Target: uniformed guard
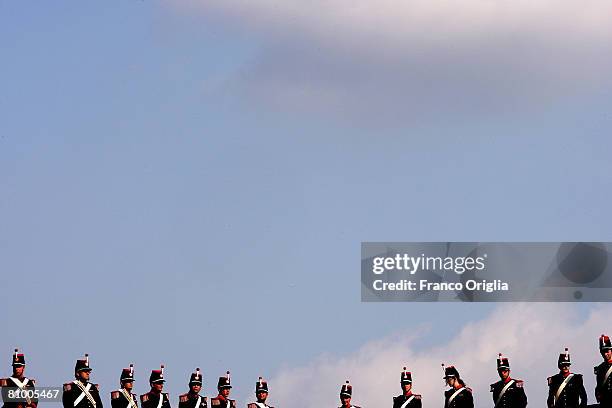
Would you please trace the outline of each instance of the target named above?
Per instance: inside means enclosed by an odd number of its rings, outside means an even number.
[[[583,379],[581,374],[575,374],[570,372],[570,368],[571,362],[568,348],[565,348],[565,352],[560,354],[558,360],[558,367],[560,372],[548,378],[549,392],[547,402],[548,408],[585,408],[587,405],[587,395],[583,383]]]
[[[472,391],[469,387],[466,386],[464,381],[460,377],[458,370],[453,366],[446,366],[442,364],[444,371],[444,377],[446,384],[451,388],[445,392],[445,408],[473,408],[474,406]]]
[[[75,380],[69,383],[64,384],[62,400],[64,408],[103,408],[99,393],[99,385],[89,382],[90,376],[92,370],[89,364],[89,357],[86,353],[85,358],[77,360],[75,366]]]
[[[340,408],[361,408],[355,405],[352,405],[351,401],[352,399],[352,387],[349,381],[350,380],[346,380],[346,383],[342,385],[340,392],[340,396],[341,406]]]
[[[599,347],[600,353],[604,361],[593,369],[596,377],[596,385],[595,392],[596,398],[600,405],[600,408],[612,408],[612,378],[610,378],[612,375],[612,344],[609,336],[602,334],[599,340]]]
[[[415,394],[412,393],[412,377],[411,372],[407,371],[407,367],[404,367],[401,376],[400,383],[402,390],[402,394],[398,396],[393,398],[393,408],[421,408],[422,404],[421,395]]]
[[[202,378],[201,370],[197,367],[195,372],[191,374],[189,385],[189,392],[185,394],[179,395],[179,408],[207,408],[207,398],[202,396],[199,394],[202,388],[203,383]]]
[[[0,379],[0,387],[2,387],[2,398],[4,402],[3,408],[23,408],[27,407],[36,408],[38,401],[37,399],[28,395],[29,392],[33,392],[35,388],[35,380],[25,377],[25,355],[21,353],[16,348],[12,356],[12,376],[7,378]],[[13,392],[18,391],[29,391],[21,398],[10,398],[9,394],[12,389]]]
[[[123,368],[120,378],[120,389],[111,392],[111,408],[138,408],[136,395],[132,393],[134,378],[134,371],[133,364],[130,364],[129,368]]]
[[[247,404],[247,408],[275,408],[265,403],[269,393],[268,385],[266,381],[264,381],[262,377],[259,377],[255,387],[255,393],[257,402]]]
[[[218,384],[218,396],[211,399],[211,407],[222,408],[236,408],[236,404],[235,400],[229,399],[230,394],[232,386],[231,387],[230,372],[226,371],[226,376],[219,377]]]
[[[527,398],[523,386],[523,381],[518,379],[514,379],[510,377],[510,367],[508,358],[504,357],[499,353],[497,360],[497,372],[501,380],[491,385],[491,390],[494,404],[494,408],[525,408],[527,404]]]
[[[170,408],[169,395],[163,392],[164,382],[165,384],[164,373],[164,365],[162,364],[159,370],[152,370],[149,381],[151,389],[149,392],[140,396],[142,408]]]

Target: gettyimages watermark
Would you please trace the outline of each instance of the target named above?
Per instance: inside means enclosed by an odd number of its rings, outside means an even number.
[[[612,265],[608,262],[612,255],[612,243],[601,242],[511,243],[432,242],[424,243],[388,242],[384,243],[364,242],[361,247],[361,299],[366,302],[443,301],[484,302],[535,301],[551,302],[612,301]]]

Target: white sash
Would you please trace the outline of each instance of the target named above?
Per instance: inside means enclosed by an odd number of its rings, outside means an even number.
[[[27,383],[28,385],[29,379],[25,377],[22,383],[19,379],[12,377],[10,377],[20,390],[25,390]],[[26,401],[29,406],[31,404],[31,400],[27,394],[26,395]]]
[[[413,398],[414,400],[414,394],[412,395],[402,404],[400,408],[406,408],[410,402],[411,402]]]
[[[497,407],[498,404],[501,400],[503,396],[508,389],[515,381],[514,379],[511,379],[504,387],[501,391],[499,396],[495,403],[495,407]]]
[[[12,377],[10,377],[17,386],[19,388],[22,390],[24,390],[29,380],[28,378],[24,378],[23,382],[22,383],[19,379]]]
[[[605,384],[612,373],[612,364],[608,369],[605,375],[605,377],[603,381],[602,385]],[[26,381],[27,383],[27,378]]]
[[[554,400],[554,404],[555,406],[562,392],[571,379],[574,375],[575,374],[569,374],[562,383],[559,387],[555,396]]]
[[[85,387],[78,381],[73,381],[73,382],[82,392],[79,396],[74,402],[73,406],[76,407],[83,399],[83,398],[87,397],[89,401],[90,401],[94,408],[96,407],[96,403],[89,391],[91,388],[91,383],[88,383]]]
[[[162,393],[160,393],[159,396],[160,397],[158,403],[157,408],[161,408],[163,404],[164,396],[164,394]]]
[[[127,404],[126,408],[137,408],[137,406],[134,401],[130,392],[128,392],[123,388],[121,388],[120,391],[128,401],[128,406]]]
[[[448,405],[449,407],[451,403],[458,394],[464,390],[465,390],[465,387],[460,387],[462,388],[457,389],[450,397],[448,401]]]

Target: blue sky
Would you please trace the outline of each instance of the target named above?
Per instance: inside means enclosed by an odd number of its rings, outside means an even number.
[[[0,321],[6,329],[0,344],[8,359],[15,345],[28,353],[31,374],[48,386],[70,380],[74,359],[88,351],[104,392],[112,390],[122,367],[136,363],[138,392],[145,392],[149,370],[167,364],[170,392],[176,397],[196,365],[204,369],[206,393],[213,393],[216,378],[230,368],[235,375],[237,398],[246,401],[258,376],[274,377],[282,368],[306,365],[323,354],[346,355],[377,339],[426,323],[431,329],[414,347],[444,343],[467,323],[485,318],[497,308],[490,304],[464,305],[360,304],[359,255],[361,241],[513,241],[610,240],[611,122],[610,29],[600,23],[611,11],[606,2],[564,2],[551,12],[547,1],[534,8],[482,9],[482,3],[470,0],[461,11],[442,1],[429,10],[415,0],[413,9],[397,8],[387,1],[377,11],[361,1],[361,12],[351,12],[342,1],[328,3],[320,14],[295,2],[234,2],[133,1],[93,3],[0,2],[0,83],[0,252],[4,311]],[[573,306],[578,313],[588,313],[592,306]]]

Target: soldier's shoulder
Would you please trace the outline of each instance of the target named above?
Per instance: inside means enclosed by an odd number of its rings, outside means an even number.
[[[35,385],[36,381],[35,379],[31,379],[30,377],[29,382],[31,385]]]
[[[524,381],[519,379],[515,379],[515,386],[518,387],[522,388],[524,385]]]
[[[557,382],[559,377],[560,377],[560,374],[556,374],[547,378],[548,384],[548,385],[552,385],[553,383]]]
[[[422,397],[422,395],[418,394],[414,394],[414,398],[418,400],[420,400]]]
[[[469,387],[465,387],[468,392],[472,393],[474,391]]]
[[[73,383],[71,382],[67,383],[64,383],[63,386],[63,390],[64,392],[68,392],[71,391],[72,387],[73,387]]]
[[[147,394],[142,394],[140,397],[141,402],[147,402],[149,399],[149,393],[145,393]]]
[[[217,406],[221,405],[221,401],[216,397],[211,397],[210,401],[212,406]]]
[[[235,408],[236,406],[236,401],[232,399],[228,399],[229,403],[230,403],[230,407],[231,407]]]
[[[499,382],[499,381],[491,384],[490,385],[490,392],[493,392]]]
[[[169,393],[162,393],[163,398],[164,398],[169,401],[170,397]]]
[[[578,381],[583,381],[583,377],[582,374],[574,374],[574,379]]]
[[[189,400],[189,395],[190,394],[187,393],[179,395],[179,402],[185,402]]]
[[[94,387],[96,391],[99,391],[99,384],[93,384]]]
[[[7,387],[8,385],[8,379],[6,378],[0,378],[0,387]]]
[[[254,403],[248,403],[247,406],[247,408],[258,408],[256,404]]]
[[[117,399],[119,398],[121,394],[120,391],[116,390],[111,392],[111,399]]]

